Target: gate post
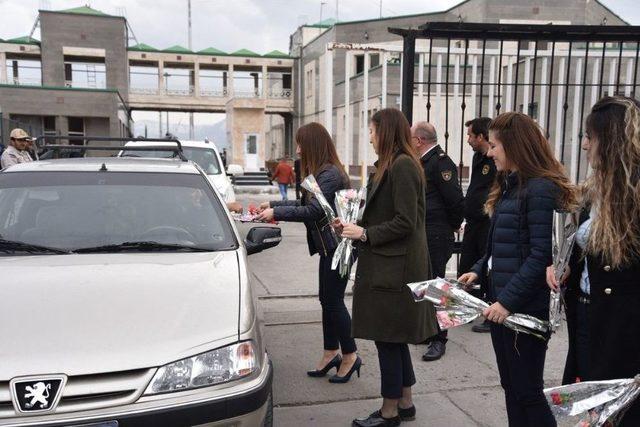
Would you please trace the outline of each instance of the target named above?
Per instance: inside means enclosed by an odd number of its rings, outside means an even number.
[[[415,57],[415,36],[411,34],[406,34],[403,39],[403,53],[402,70],[401,109],[410,124],[412,124],[413,106],[414,67]]]

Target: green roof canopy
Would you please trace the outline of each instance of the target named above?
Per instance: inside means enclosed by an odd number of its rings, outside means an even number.
[[[338,22],[333,18],[329,18],[318,22],[314,24],[307,25],[307,26],[312,27],[328,28],[333,26]]]
[[[182,53],[189,54],[194,53],[194,52],[182,46],[178,45],[175,45],[168,48],[162,50],[162,52],[177,53]]]
[[[6,43],[24,44],[28,44],[39,45],[40,41],[34,38],[27,36],[23,36],[25,37],[21,37],[5,40]]]
[[[92,8],[87,5],[83,6],[64,10],[60,10],[59,12],[64,13],[68,13],[88,15],[109,16],[111,16],[101,11]]]
[[[225,52],[220,50],[213,47],[211,47],[198,51],[199,54],[216,55],[229,55]]]
[[[142,43],[140,43],[135,45],[128,48],[128,50],[139,51],[156,52],[159,50],[149,45]]]
[[[252,51],[247,49],[241,49],[231,53],[231,55],[236,56],[247,56],[260,57],[260,55],[255,52]]]
[[[270,52],[269,52],[262,56],[267,57],[284,57],[288,58],[290,56],[278,50],[274,50]]]

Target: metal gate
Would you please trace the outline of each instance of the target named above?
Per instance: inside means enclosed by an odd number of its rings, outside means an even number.
[[[505,111],[520,111],[533,117],[544,130],[558,157],[564,164],[572,180],[579,181],[586,175],[585,157],[580,149],[584,119],[590,108],[600,97],[607,95],[638,96],[638,61],[640,50],[640,26],[590,26],[452,23],[435,22],[426,24],[417,29],[389,28],[390,32],[403,37],[401,92],[401,108],[410,122],[416,117],[416,110],[429,121],[433,121],[443,134],[442,146],[459,164],[460,170],[465,171],[465,158],[470,159],[470,153],[465,153],[465,120],[483,116],[493,117]]]

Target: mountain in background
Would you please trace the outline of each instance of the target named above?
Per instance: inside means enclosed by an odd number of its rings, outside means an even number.
[[[226,126],[226,121],[222,120],[214,124],[194,125],[194,138],[197,140],[203,140],[207,138],[215,143],[218,149],[229,148],[227,141]],[[158,121],[148,120],[138,120],[134,122],[133,132],[134,136],[145,136],[145,126],[146,128],[148,137],[158,137],[158,130],[159,126]],[[169,127],[169,131],[179,139],[189,139],[189,133],[188,124],[178,123],[174,124],[170,123]],[[165,127],[163,122],[163,132]]]

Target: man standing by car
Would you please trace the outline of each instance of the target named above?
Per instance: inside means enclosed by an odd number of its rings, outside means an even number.
[[[486,155],[489,149],[488,128],[491,118],[481,117],[466,122],[468,142],[474,152],[470,183],[466,193],[464,214],[466,219],[458,277],[463,273],[470,271],[473,266],[485,253],[488,234],[490,226],[490,219],[484,210],[484,205],[487,199],[490,188],[495,178],[496,170],[493,160]],[[471,328],[475,332],[490,332],[490,323],[487,319],[480,324],[475,325]],[[486,283],[481,283],[480,298],[486,298]]]
[[[445,277],[447,263],[453,252],[454,232],[459,228],[463,218],[463,194],[458,180],[457,169],[454,163],[437,143],[437,133],[435,128],[432,124],[425,122],[418,122],[412,128],[412,144],[416,153],[420,156],[426,179],[426,224],[427,242],[434,277]],[[440,359],[445,353],[448,332],[439,330],[438,334],[427,340],[428,346],[427,350],[423,357],[426,362]]]
[[[0,164],[3,170],[4,169],[15,164],[22,163],[31,162],[32,160],[27,150],[31,138],[23,129],[17,128],[10,132],[10,143],[0,158]]]
[[[295,179],[295,175],[292,167],[287,163],[287,159],[284,157],[280,159],[280,160],[277,166],[271,179],[277,181],[282,199],[283,200],[288,200],[287,193],[288,185],[294,183]]]

